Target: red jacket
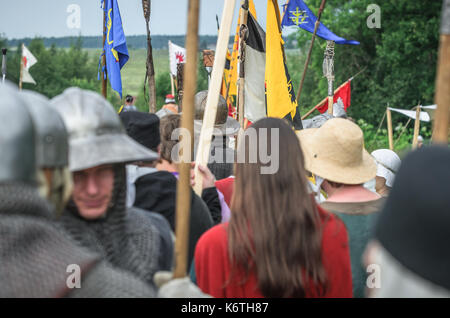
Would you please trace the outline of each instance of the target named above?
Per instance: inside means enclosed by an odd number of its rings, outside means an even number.
[[[233,194],[235,177],[231,176],[226,178],[218,180],[215,183],[216,188],[221,192],[223,193],[225,201],[230,208],[231,204],[231,199]]]
[[[239,271],[231,283],[226,284],[229,279],[231,269],[228,251],[227,231],[228,223],[224,223],[216,226],[204,233],[197,243],[195,254],[195,268],[198,286],[202,291],[215,297],[226,298],[242,298],[263,297],[258,287],[257,278],[254,272],[250,273],[246,282],[242,285],[237,283],[245,276]],[[342,221],[332,214],[318,207],[318,210],[321,217],[323,227],[322,248],[322,258],[324,267],[327,275],[328,287],[325,297],[352,297],[352,279],[349,248],[347,231]],[[307,297],[318,297],[311,288],[305,292]]]

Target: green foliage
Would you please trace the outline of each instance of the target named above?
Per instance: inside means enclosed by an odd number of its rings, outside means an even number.
[[[384,112],[386,105],[401,108],[411,108],[420,102],[424,105],[433,103],[439,35],[439,25],[442,1],[429,1],[425,2],[404,0],[377,2],[381,10],[381,29],[368,28],[366,22],[371,13],[366,11],[372,0],[349,1],[345,0],[336,0],[327,4],[320,20],[334,33],[347,39],[358,40],[361,44],[357,46],[351,45],[335,45],[335,88],[360,71],[365,69],[352,83],[352,104],[349,110],[349,115],[354,118],[361,118],[375,126]],[[327,95],[327,82],[322,76],[322,63],[326,41],[320,38],[316,38],[300,102],[303,107],[308,108],[313,106]],[[311,39],[311,33],[299,29],[296,34],[301,53],[306,55]],[[312,11],[317,14],[321,0],[310,0],[306,3]],[[294,80],[294,87],[298,87],[299,83],[292,68],[289,69]]]
[[[78,38],[81,38],[83,44],[83,48],[97,49],[102,47],[102,36],[83,36],[79,37],[69,36],[64,37],[50,37],[42,38],[45,47],[49,47],[52,45],[62,48],[70,48],[74,42],[76,42]],[[155,50],[164,49],[168,50],[168,42],[169,40],[176,44],[185,47],[185,35],[151,35],[152,48]],[[128,50],[139,49],[147,49],[147,35],[130,35],[126,37],[127,41]],[[199,47],[205,49],[209,46],[214,46],[217,41],[217,35],[199,35]],[[10,46],[14,47],[23,43],[28,46],[33,39],[31,38],[23,38],[21,39],[12,39],[8,41]],[[232,44],[234,40],[234,35],[230,36],[229,44]]]
[[[38,38],[32,40],[27,47],[32,53],[38,61],[30,70],[31,75],[37,84],[23,83],[23,88],[36,91],[50,98],[62,93],[64,89],[73,86],[78,86],[82,88],[99,91],[100,86],[97,80],[97,63],[94,59],[89,59],[87,53],[83,51],[80,37],[69,49],[56,48],[54,45],[49,48],[45,47],[42,39]],[[7,72],[7,79],[17,84],[19,83],[20,73],[21,45],[19,44],[15,51],[9,51],[8,55]]]
[[[357,123],[362,130],[364,135],[365,147],[367,151],[371,152],[377,149],[389,149],[388,132],[386,124],[386,120],[384,120],[382,126],[370,124],[363,119],[358,119]],[[393,124],[393,132],[394,150],[401,155],[411,149],[413,139],[414,127],[414,121],[410,121],[409,125],[403,123],[399,121],[399,122]],[[432,133],[431,124],[421,122],[421,126],[419,134],[424,138],[424,144],[429,143]]]

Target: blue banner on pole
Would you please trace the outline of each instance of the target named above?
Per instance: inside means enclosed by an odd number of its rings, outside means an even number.
[[[129,58],[125,35],[123,30],[122,23],[117,0],[103,0],[106,17],[106,36],[104,46],[104,52],[106,59],[106,68],[108,76],[112,89],[118,92],[122,99],[122,86],[120,70]]]
[[[313,34],[315,25],[317,18],[302,0],[290,0],[282,7],[284,7],[282,20],[281,25],[283,27],[292,26],[296,26],[301,28]],[[357,45],[361,44],[357,41],[351,40],[347,40],[334,34],[326,26],[319,22],[320,23],[316,33],[316,35],[326,40],[331,40],[338,44],[345,44]]]

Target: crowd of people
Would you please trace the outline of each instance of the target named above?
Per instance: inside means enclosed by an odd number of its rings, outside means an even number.
[[[409,153],[401,160],[394,151],[381,148],[370,153],[365,149],[363,131],[336,103],[334,115],[320,115],[304,123],[304,129],[296,132],[288,121],[276,118],[262,118],[243,129],[236,120],[228,116],[228,107],[224,98],[219,99],[207,166],[197,167],[203,179],[201,195],[191,191],[187,262],[188,278],[172,279],[170,273],[175,267],[174,257],[178,169],[177,152],[180,140],[176,132],[181,124],[181,112],[172,95],[166,95],[166,104],[155,114],[137,111],[133,97],[127,95],[125,104],[118,114],[107,100],[97,93],[73,87],[50,100],[35,92],[19,90],[11,84],[0,85],[0,288],[0,297],[223,297],[227,298],[272,297],[450,297],[450,255],[445,247],[450,240],[450,147],[441,145],[424,146]],[[194,142],[192,158],[195,158],[208,92],[202,91],[195,96]]]

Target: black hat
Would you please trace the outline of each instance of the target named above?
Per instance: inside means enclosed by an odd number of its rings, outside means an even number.
[[[160,133],[159,128],[160,124],[158,116],[154,114],[142,112],[134,111],[136,112],[123,112],[119,115],[125,128],[128,135],[136,141],[146,147],[156,152],[158,146],[160,143]]]
[[[375,229],[375,236],[385,249],[404,266],[419,276],[435,284],[450,290],[450,250],[448,246],[450,242],[450,148],[440,146],[430,146],[414,151],[404,159],[396,176],[393,187],[380,216]]]

